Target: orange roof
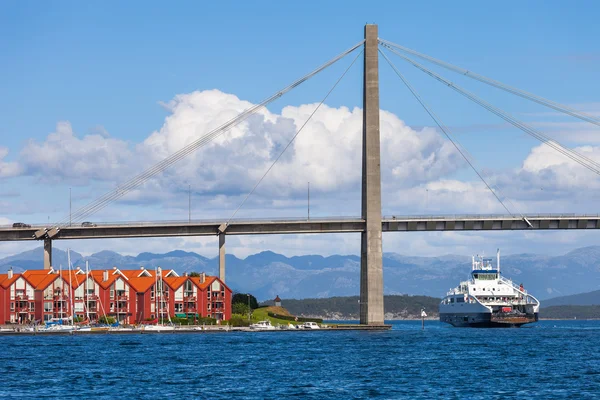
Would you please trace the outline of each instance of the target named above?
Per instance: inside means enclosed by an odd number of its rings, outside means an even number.
[[[0,274],[0,285],[5,288],[7,288],[21,276],[21,274],[15,273],[13,273],[13,277],[9,279],[7,274]]]
[[[73,289],[75,289],[84,284],[86,279],[86,275],[84,274],[77,274],[73,272],[72,272],[70,277],[72,284]]]
[[[33,286],[34,290],[44,290],[53,282],[60,276],[56,273],[49,273],[49,270],[28,270],[22,274],[25,279]]]
[[[183,277],[169,277],[163,278],[164,282],[170,287],[174,290],[176,290],[184,284],[184,283],[190,278],[185,276]]]
[[[147,291],[155,282],[155,278],[151,277],[136,277],[132,278],[129,278],[128,282],[133,289],[138,293],[143,293]]]
[[[119,274],[113,274],[114,270],[94,270],[90,272],[90,273],[95,282],[99,284],[102,288],[106,289],[111,286],[114,282],[119,276]],[[108,271],[108,279],[107,281],[103,281],[104,273],[104,271]]]
[[[202,290],[206,289],[217,277],[213,276],[206,276],[205,282],[201,284],[201,278],[199,277],[190,277],[189,279],[197,286]]]

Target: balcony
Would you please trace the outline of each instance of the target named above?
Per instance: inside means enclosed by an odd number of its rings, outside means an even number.
[[[184,296],[183,299],[184,302],[194,302],[194,304],[197,300],[198,299],[194,296]]]
[[[211,302],[217,302],[221,303],[225,302],[225,298],[223,297],[214,297],[209,300]]]
[[[29,300],[29,296],[25,295],[27,294],[20,293],[16,293],[14,297],[14,300],[19,301],[25,301]]]

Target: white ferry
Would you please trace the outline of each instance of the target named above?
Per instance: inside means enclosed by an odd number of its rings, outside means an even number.
[[[500,271],[500,254],[498,250],[496,267],[492,267],[492,259],[476,256],[472,257],[472,269],[470,279],[466,281],[461,282],[459,286],[449,291],[442,300],[439,307],[440,321],[448,323],[456,327],[516,327],[537,321],[540,304],[538,300],[524,289],[523,285],[518,286],[511,281],[501,276]]]

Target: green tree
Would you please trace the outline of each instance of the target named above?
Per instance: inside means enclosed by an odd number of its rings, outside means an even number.
[[[190,272],[189,276],[192,277],[199,277],[202,275],[198,272],[192,271],[194,272]]]
[[[234,314],[233,313],[230,320],[226,322],[227,324],[236,327],[250,326],[250,322],[247,318],[247,314],[246,316]]]
[[[242,303],[238,302],[239,303],[234,303],[232,306],[232,313],[235,314],[243,315],[248,316],[249,312],[250,314],[250,309],[247,304]]]
[[[112,317],[102,316],[98,319],[98,322],[102,324],[106,324],[110,325],[115,323],[116,319]]]
[[[237,293],[233,295],[232,300],[232,307],[237,303],[245,304],[247,306],[249,303],[251,309],[253,310],[258,308],[258,302],[256,298],[252,295],[250,294],[241,293]],[[249,300],[248,298],[249,295]]]

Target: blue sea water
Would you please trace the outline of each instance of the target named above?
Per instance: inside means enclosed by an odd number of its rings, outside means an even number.
[[[300,399],[403,398],[497,399],[526,398],[548,399],[600,397],[600,321],[544,321],[517,329],[481,329],[455,328],[428,320],[423,331],[420,321],[394,322],[392,331],[378,332],[342,331],[220,333],[216,334],[163,334],[0,337],[0,398],[194,398],[215,399],[232,398],[265,399],[296,398]]]

